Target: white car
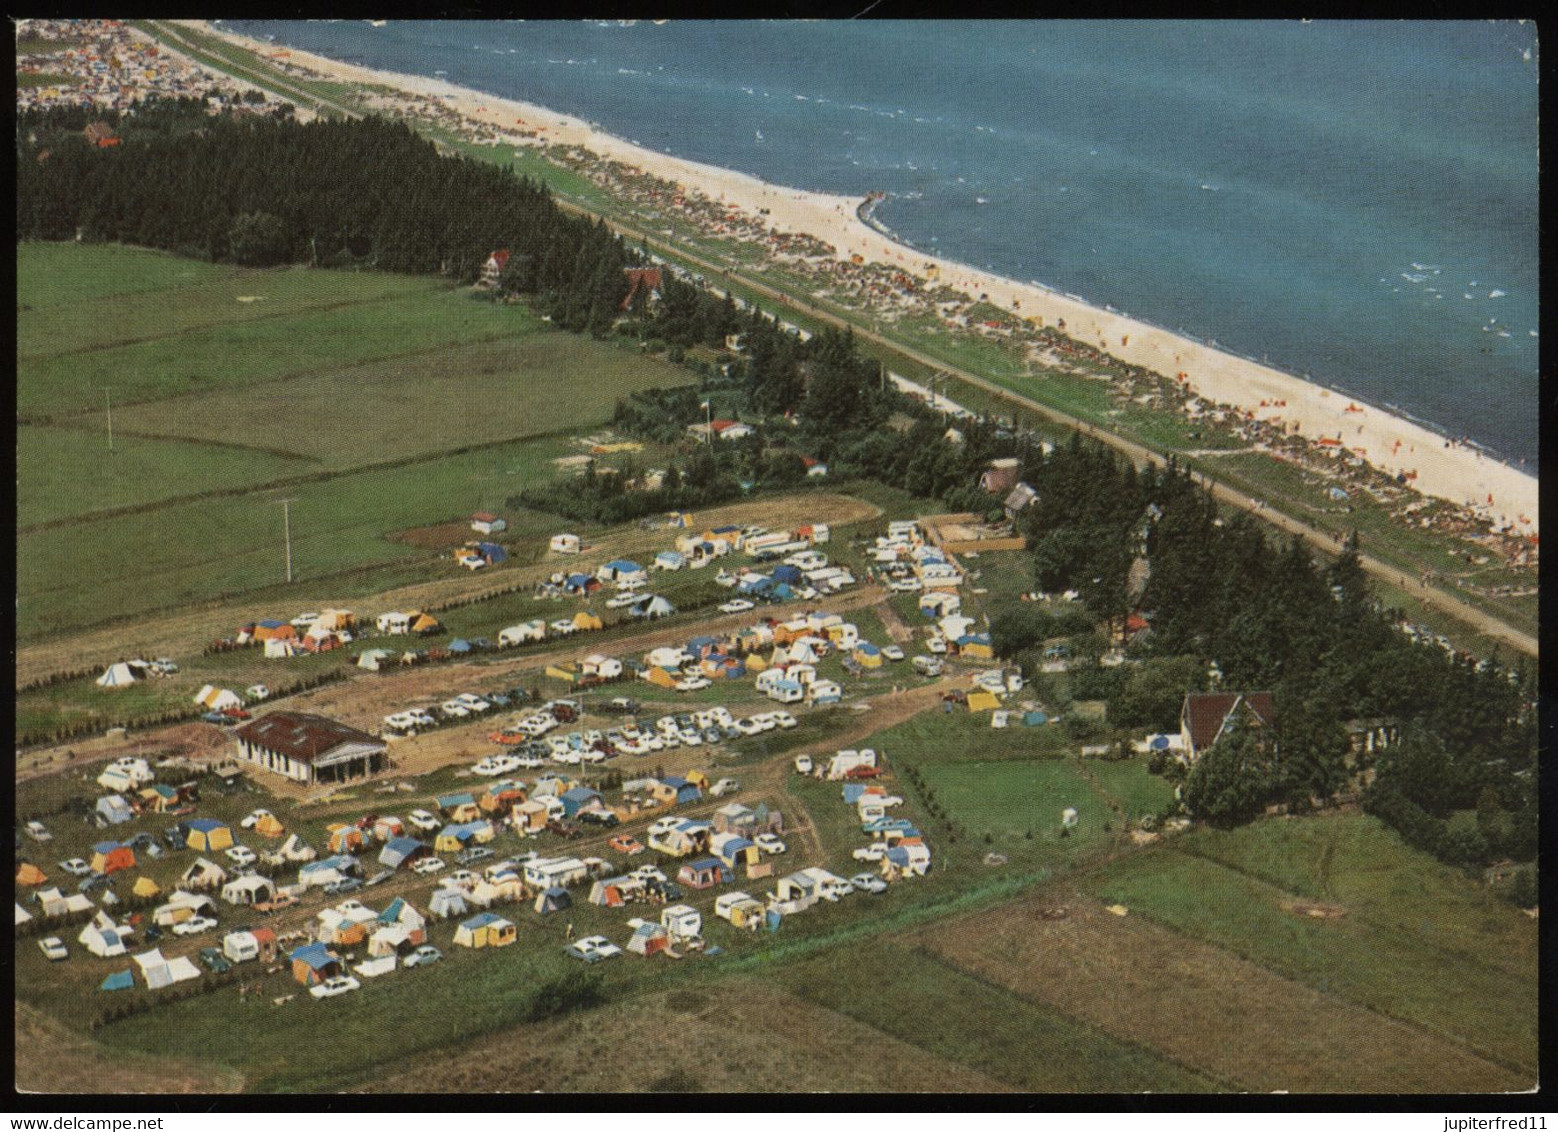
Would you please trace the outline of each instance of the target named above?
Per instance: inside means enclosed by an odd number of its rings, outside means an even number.
[[[518,768],[517,763],[511,756],[503,755],[491,755],[484,758],[472,767],[472,773],[480,776],[489,777],[500,775]]]
[[[39,940],[38,945],[44,956],[51,961],[60,961],[68,958],[68,953],[65,943],[58,937],[52,936]]]
[[[422,809],[411,810],[406,819],[410,825],[422,832],[432,832],[440,829],[440,823],[433,815]]]
[[[383,722],[386,728],[393,731],[409,731],[417,727],[417,721],[410,712],[399,712],[384,717]]]
[[[473,872],[467,869],[461,869],[452,873],[443,880],[442,886],[447,888],[452,887],[468,889],[479,883],[481,878]]]
[[[53,836],[41,822],[34,820],[26,822],[25,833],[34,840],[41,842],[51,840]]]
[[[566,951],[568,955],[591,963],[622,955],[622,949],[602,936],[597,935],[583,938],[567,946]]]
[[[446,867],[445,863],[442,859],[435,857],[426,857],[417,861],[411,866],[412,872],[421,875],[429,875],[440,871]]]
[[[634,870],[630,875],[635,878],[645,881],[653,881],[664,884],[667,880],[666,875],[657,867],[653,865],[644,865]]]
[[[449,700],[440,705],[439,710],[446,718],[467,718],[471,713],[470,709],[464,704],[456,700]]]
[[[578,627],[574,623],[572,619],[561,619],[550,623],[550,629],[556,634],[565,636],[570,635],[578,631]]]
[[[676,826],[682,819],[678,817],[662,817],[649,825],[647,832],[650,837],[660,836]]]
[[[888,887],[887,883],[880,877],[870,873],[860,873],[850,879],[850,884],[858,891],[868,892],[874,894],[880,894],[886,891]]]
[[[730,614],[745,612],[755,608],[754,603],[745,599],[736,599],[723,603],[717,607],[720,612]]]
[[[868,846],[855,849],[852,853],[853,859],[865,862],[878,862],[883,858],[888,848],[886,842],[876,842]]]
[[[256,809],[242,819],[240,824],[242,828],[249,829],[254,829],[262,819],[273,816],[270,811],[263,809]]]
[[[775,855],[785,853],[788,848],[783,841],[772,833],[764,833],[758,835],[753,839],[758,848],[766,853]]]
[[[789,713],[785,711],[776,711],[771,714],[778,727],[782,729],[789,729],[798,726],[798,721]]]
[[[947,653],[947,645],[944,639],[939,636],[933,636],[927,642],[927,649],[930,653],[938,655]]]
[[[568,748],[560,750],[554,750],[551,756],[552,761],[562,765],[579,765],[582,760],[581,752]]]
[[[73,876],[82,877],[91,874],[91,868],[87,862],[79,858],[73,858],[68,860],[60,862],[60,869]]]
[[[355,977],[347,976],[335,976],[309,989],[310,996],[320,999],[338,996],[360,988],[360,983]]]
[[[886,660],[894,662],[902,662],[905,658],[905,654],[903,649],[896,645],[888,645],[881,648],[881,654]]]
[[[202,916],[197,916],[173,926],[174,935],[187,936],[196,935],[216,927],[218,922],[213,918]]]
[[[405,713],[416,725],[426,727],[437,726],[438,720],[428,709],[412,709]]]
[[[690,729],[680,731],[678,736],[683,746],[692,747],[700,746],[704,743],[701,736],[697,731]]]
[[[740,789],[740,783],[736,780],[729,778],[722,778],[711,787],[710,796],[717,798],[736,792]]]
[[[689,676],[675,683],[676,691],[688,692],[700,690],[711,686],[712,681],[702,676]]]
[[[492,706],[490,702],[477,695],[470,693],[464,693],[455,697],[456,701],[461,703],[473,712],[480,713],[490,710]]]
[[[523,753],[512,757],[516,769],[537,769],[547,764],[545,759],[533,753]]]
[[[802,774],[812,774],[814,767],[814,763],[810,755],[800,755],[795,758],[794,763],[794,768],[797,773]]]
[[[234,845],[225,852],[226,857],[235,864],[241,866],[253,865],[257,860],[257,856],[254,851],[243,845]]]
[[[622,592],[608,599],[605,604],[607,609],[619,609],[634,605],[643,599],[643,595],[632,592]]]

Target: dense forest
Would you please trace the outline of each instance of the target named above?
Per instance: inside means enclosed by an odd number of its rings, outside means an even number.
[[[123,116],[68,109],[19,113],[17,137],[17,234],[19,239],[113,241],[158,248],[207,260],[258,266],[297,263],[443,275],[472,283],[493,249],[511,250],[507,281],[566,329],[608,331],[628,290],[623,270],[634,257],[604,225],[561,213],[544,188],[492,164],[444,155],[405,125],[378,118],[300,124],[286,115],[209,115],[201,98],[151,103]],[[109,124],[120,144],[99,147],[82,134],[89,121]]]

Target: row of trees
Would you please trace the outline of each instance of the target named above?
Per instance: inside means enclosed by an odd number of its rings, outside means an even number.
[[[1402,739],[1379,754],[1364,804],[1416,843],[1458,863],[1534,853],[1536,818],[1534,672],[1418,646],[1393,628],[1401,614],[1379,607],[1363,570],[1355,535],[1335,562],[1322,566],[1300,540],[1275,540],[1248,515],[1221,516],[1210,494],[1175,465],[1141,471],[1099,446],[1079,438],[1050,452],[1025,455],[1021,472],[1040,497],[1020,518],[1031,541],[1035,579],[1046,589],[1076,588],[1093,614],[1115,621],[1137,612],[1151,628],[1133,647],[1141,665],[1079,672],[1076,678],[1109,702],[1109,719],[1115,726],[1173,730],[1184,693],[1205,689],[1212,663],[1229,691],[1272,690],[1277,715],[1273,729],[1234,729],[1199,760],[1184,787],[1190,812],[1225,824],[1246,820],[1274,801],[1301,803],[1335,794],[1349,780],[1347,720],[1383,720],[1401,725]],[[993,620],[991,637],[1003,655],[1016,655],[1051,633],[1073,629],[1040,612],[1014,611]],[[1475,809],[1480,819],[1474,828],[1453,816]]]
[[[120,134],[122,145],[101,149],[82,137],[77,115],[31,111],[20,113],[17,139],[18,239],[116,241],[169,250],[212,261],[258,266],[308,262],[324,266],[358,266],[475,281],[491,251],[506,247],[511,253],[505,280],[566,329],[605,333],[616,317],[628,287],[623,270],[635,257],[603,224],[563,214],[543,187],[490,163],[444,155],[405,125],[378,118],[300,124],[289,118],[210,116],[199,99],[145,106],[132,115],[102,115]]]

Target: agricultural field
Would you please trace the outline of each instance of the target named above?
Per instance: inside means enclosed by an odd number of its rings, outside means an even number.
[[[557,474],[552,461],[578,452],[562,434],[600,424],[626,391],[693,380],[687,371],[625,349],[553,331],[521,307],[493,304],[433,280],[369,273],[231,268],[121,247],[28,244],[19,248],[18,409],[18,634],[28,641],[91,625],[109,615],[131,616],[263,587],[279,580],[277,498],[292,496],[294,577],[317,578],[393,562],[415,553],[385,536],[501,505],[527,481]],[[511,519],[510,539],[542,533],[521,515]],[[80,564],[133,562],[138,570],[82,570]],[[114,435],[110,454],[107,431],[111,403]],[[50,532],[69,525],[69,540]]]

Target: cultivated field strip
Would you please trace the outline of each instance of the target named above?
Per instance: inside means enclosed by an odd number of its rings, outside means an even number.
[[[1219,948],[1187,938],[1137,916],[1117,917],[1086,896],[1067,897],[1065,918],[1047,919],[1041,913],[1060,898],[1050,892],[918,931],[914,940],[948,961],[1011,990],[1245,1090],[1305,1092],[1485,1092],[1531,1088],[1533,1080],[1479,1057],[1454,1043],[1278,975]]]

